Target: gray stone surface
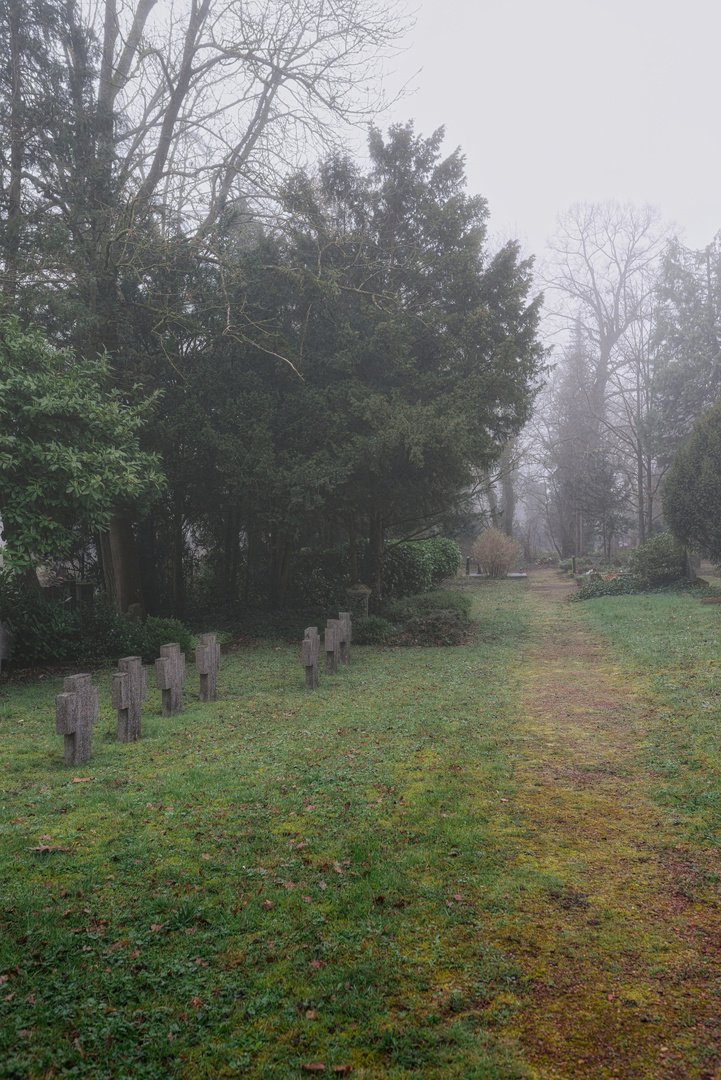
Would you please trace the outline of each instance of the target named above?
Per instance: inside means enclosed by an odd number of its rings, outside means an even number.
[[[353,618],[367,617],[369,612],[369,599],[372,592],[371,588],[361,583],[359,583],[348,588],[346,593]]]
[[[118,739],[123,742],[135,741],[141,737],[141,717],[142,703],[147,697],[147,674],[143,666],[141,656],[124,657],[118,661],[118,672],[112,676],[111,693],[112,706],[118,710]]]
[[[215,632],[201,635],[195,654],[195,662],[196,670],[200,677],[200,701],[205,702],[215,701],[217,697],[217,676],[220,660],[220,649]]]
[[[352,638],[352,621],[350,612],[339,612],[340,635],[339,644],[340,648],[339,655],[340,663],[346,665],[350,664],[350,649]]]
[[[167,717],[178,714],[182,708],[182,689],[185,679],[185,654],[181,652],[178,642],[161,645],[160,649],[161,657],[155,661],[156,679],[156,687],[162,691],[162,716]]]
[[[63,693],[56,696],[56,734],[64,736],[64,760],[66,766],[78,765],[91,758],[92,742],[92,726],[98,722],[99,714],[99,703],[98,688],[92,685],[90,674],[83,673],[64,678]]]
[[[336,674],[338,669],[338,661],[340,646],[339,640],[340,630],[340,620],[334,619],[328,619],[324,635],[324,649],[326,657],[326,674]]]
[[[319,685],[319,673],[318,669],[320,649],[320,639],[317,627],[309,627],[305,629],[302,647],[302,661],[305,669],[306,687],[310,689],[316,689]]]

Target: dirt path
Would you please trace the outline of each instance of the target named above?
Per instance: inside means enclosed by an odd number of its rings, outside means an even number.
[[[588,630],[578,607],[561,603],[570,587],[553,571],[535,573],[530,582],[533,617],[542,642],[524,657],[525,714],[521,724],[514,774],[518,794],[508,812],[507,828],[516,843],[522,840],[527,866],[549,877],[547,889],[519,896],[517,910],[498,934],[505,952],[515,955],[532,983],[514,1027],[527,1059],[542,1080],[581,1078],[721,1078],[721,870],[717,854],[683,844],[681,828],[650,799],[654,781],[644,766],[641,742],[652,718],[644,716],[643,685],[631,683],[614,665],[607,650]]]

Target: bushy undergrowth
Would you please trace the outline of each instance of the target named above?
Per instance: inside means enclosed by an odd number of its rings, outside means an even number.
[[[15,666],[28,666],[50,662],[86,663],[99,660],[114,660],[126,655],[141,655],[145,663],[151,663],[158,657],[161,643],[178,642],[184,652],[189,652],[192,647],[191,632],[177,619],[149,617],[144,624],[137,623],[118,613],[110,602],[101,594],[95,597],[93,607],[70,613],[60,601],[50,601],[28,588],[21,579],[5,574],[0,579],[0,619],[10,625],[14,635],[12,661]]]
[[[388,620],[376,615],[370,615],[366,617],[360,617],[353,620],[352,627],[353,643],[359,645],[381,645],[388,641],[393,631],[393,626]]]
[[[416,541],[389,542],[385,550],[383,561],[383,591],[385,597],[400,597],[429,590],[456,574],[460,565],[460,549],[455,541],[440,536]],[[289,607],[327,610],[344,609],[347,604],[346,590],[350,585],[350,568],[348,543],[327,549],[305,548],[296,557],[293,564],[292,579],[286,599]],[[368,542],[362,539],[357,546],[359,578],[367,583],[372,577],[371,557]]]
[[[470,618],[472,605],[472,599],[468,594],[446,590],[437,590],[386,602],[383,609],[383,615],[393,623],[403,622],[412,617],[421,617],[442,610],[448,610],[458,612],[467,622]]]
[[[665,585],[686,578],[687,574],[685,549],[669,532],[656,534],[629,554],[629,565],[635,576],[646,581],[651,586]]]
[[[386,602],[383,607],[383,617],[373,616],[353,621],[353,639],[356,644],[383,644],[399,646],[440,646],[461,644],[467,640],[470,623],[472,600],[467,594],[446,590],[437,590]]]
[[[472,549],[474,558],[483,572],[492,578],[502,578],[516,565],[520,564],[522,557],[522,550],[520,546],[515,540],[499,530],[494,528],[489,528],[484,531],[475,542]]]

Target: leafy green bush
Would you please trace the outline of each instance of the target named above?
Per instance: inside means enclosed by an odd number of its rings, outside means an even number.
[[[86,609],[75,615],[77,638],[70,651],[70,658],[82,662],[99,659],[118,659],[126,656],[142,654],[145,642],[144,627],[131,621],[128,617],[120,614],[104,594],[95,594],[92,609]]]
[[[629,554],[629,565],[635,577],[645,580],[651,587],[673,583],[687,577],[685,548],[670,533],[664,532],[654,536]]]
[[[377,645],[384,644],[389,638],[393,630],[392,624],[387,620],[378,616],[372,615],[354,619],[352,623],[352,633],[353,643],[359,645]]]
[[[436,590],[385,602],[383,610],[385,617],[395,623],[401,623],[412,617],[424,616],[440,610],[452,610],[458,612],[467,622],[470,618],[472,603],[471,597],[464,593],[447,590]]]
[[[160,645],[178,642],[181,652],[191,652],[192,644],[190,631],[179,620],[171,618],[159,618],[151,616],[147,618],[146,622],[142,628],[142,646],[139,651],[145,663],[151,663],[160,656]]]
[[[19,575],[13,575],[7,572],[0,572],[0,620],[9,624],[14,634],[12,661],[21,666],[51,661],[59,662],[69,658],[76,643],[77,623],[75,617],[59,602],[45,600],[40,594],[26,586]]]
[[[119,614],[103,594],[96,594],[92,607],[71,613],[61,602],[47,599],[25,584],[21,576],[0,572],[0,620],[9,623],[14,633],[13,663],[20,666],[65,661],[81,664],[96,660],[115,660],[128,655],[141,655],[146,663],[151,663],[158,657],[161,643],[178,642],[182,651],[189,652],[192,647],[190,631],[178,620],[149,617],[144,625],[135,623],[126,616]]]
[[[635,594],[647,591],[648,587],[647,583],[630,575],[623,575],[609,581],[593,580],[584,582],[575,594],[568,598],[573,601],[581,601],[606,596],[613,596]]]
[[[457,610],[440,609],[424,615],[414,616],[405,621],[400,631],[393,636],[393,643],[412,646],[450,646],[465,643],[468,631],[468,620]]]

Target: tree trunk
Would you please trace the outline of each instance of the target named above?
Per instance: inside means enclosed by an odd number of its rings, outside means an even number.
[[[370,515],[369,542],[372,568],[370,585],[374,600],[378,601],[382,600],[382,584],[384,541],[384,526],[381,512],[375,508]]]
[[[359,583],[357,548],[357,538],[355,520],[355,516],[352,511],[348,516],[349,555],[351,587]]]
[[[23,136],[21,115],[22,107],[22,88],[20,31],[21,9],[20,0],[11,0],[9,8],[11,101],[9,140],[10,144],[9,155],[10,159],[9,180],[7,191],[7,216],[4,249],[5,272],[2,283],[2,296],[7,305],[11,306],[14,300],[17,286],[18,262],[22,216],[21,193],[21,179],[23,159]]]
[[[183,565],[185,549],[184,520],[184,500],[181,489],[176,489],[173,494],[173,609],[175,617],[181,617],[184,611],[186,597],[184,571]]]
[[[289,578],[292,553],[292,543],[286,535],[273,529],[271,535],[270,598],[273,608],[280,608],[284,605]]]
[[[100,534],[101,553],[106,591],[109,598],[114,604],[119,612],[127,612],[131,604],[139,604],[144,614],[145,608],[142,591],[138,555],[129,512],[113,516],[108,531]]]

